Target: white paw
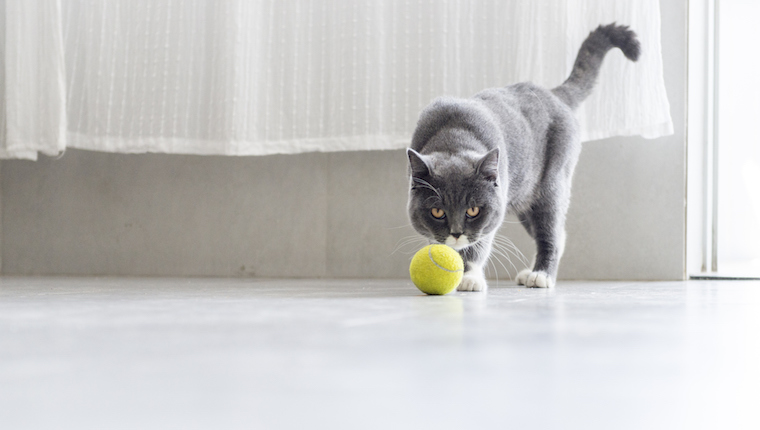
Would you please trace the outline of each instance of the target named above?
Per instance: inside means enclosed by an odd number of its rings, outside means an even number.
[[[525,269],[518,273],[518,274],[514,281],[516,281],[518,285],[525,285],[526,281],[528,277],[532,271],[529,269]]]
[[[515,281],[520,285],[525,285],[526,287],[549,288],[554,287],[554,281],[547,273],[542,271],[534,272],[529,269],[525,269],[518,274]]]
[[[465,273],[460,284],[457,289],[459,291],[482,292],[487,291],[487,284],[484,276],[480,274]]]

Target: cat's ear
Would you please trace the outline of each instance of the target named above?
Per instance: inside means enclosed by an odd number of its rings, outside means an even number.
[[[413,177],[419,178],[423,178],[430,175],[430,168],[423,155],[420,154],[416,151],[410,148],[407,149],[407,154],[409,161],[410,171]]]
[[[499,148],[495,148],[483,156],[476,164],[476,174],[481,176],[487,180],[493,182],[498,182],[499,172],[499,158],[500,152]]]

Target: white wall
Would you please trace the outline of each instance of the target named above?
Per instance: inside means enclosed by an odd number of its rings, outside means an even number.
[[[72,150],[59,160],[2,161],[1,259],[3,274],[157,275],[285,277],[362,277],[405,278],[410,253],[392,252],[399,241],[413,234],[406,218],[406,163],[403,151],[365,152],[236,158],[188,156],[106,154]],[[653,141],[630,136],[586,143],[576,172],[574,196],[569,215],[567,249],[559,272],[562,279],[683,279],[685,267],[686,57],[687,0],[662,1],[664,74],[676,133]],[[513,239],[527,255],[532,253],[532,245],[518,224],[505,224],[504,233]],[[496,275],[503,280],[508,274],[501,268]]]

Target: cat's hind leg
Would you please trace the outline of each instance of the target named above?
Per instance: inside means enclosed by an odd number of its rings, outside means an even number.
[[[525,285],[529,276],[533,271],[532,269],[535,264],[535,253],[529,266],[518,273],[515,279],[518,285]],[[519,217],[520,222],[523,226],[528,234],[535,239],[534,233],[534,229],[530,217],[527,215],[523,215]]]
[[[564,251],[566,237],[565,226],[565,221],[569,200],[569,195],[565,194],[538,205],[527,215],[530,221],[522,223],[534,238],[536,245],[536,254],[530,268],[522,271],[517,275],[516,280],[519,285],[524,285],[528,287],[549,288],[554,287],[560,259]]]
[[[554,278],[548,273],[544,271],[534,271],[530,269],[525,269],[519,273],[516,279],[518,285],[522,285],[533,288],[552,288],[555,284]]]
[[[546,277],[541,277],[537,274],[533,276],[536,259],[536,255],[535,253],[529,266],[518,273],[515,279],[518,285],[536,286],[537,282],[540,286],[549,287],[549,282],[546,281]],[[524,214],[519,217],[521,223],[529,235],[535,240],[535,229],[533,223],[529,214]],[[528,281],[532,276],[530,284]]]
[[[517,282],[528,287],[554,287],[560,260],[564,251],[566,234],[565,223],[570,201],[572,176],[580,151],[580,142],[577,136],[577,122],[569,115],[560,119],[552,126],[545,156],[545,165],[537,199],[525,213],[520,216],[523,225],[536,242],[536,256],[531,268],[518,274]]]

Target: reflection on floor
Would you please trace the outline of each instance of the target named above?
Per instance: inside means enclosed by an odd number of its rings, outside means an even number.
[[[258,429],[476,429],[487,428],[540,429],[631,429],[760,428],[760,282],[696,281],[675,283],[565,282],[552,290],[528,289],[502,283],[486,293],[455,293],[441,297],[423,296],[407,281],[60,278],[1,278],[0,283],[0,429],[155,429],[235,428]]]

